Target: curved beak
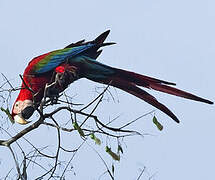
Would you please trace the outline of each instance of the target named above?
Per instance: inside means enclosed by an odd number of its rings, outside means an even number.
[[[21,114],[18,114],[14,116],[15,123],[16,122],[20,124],[23,125],[30,123],[32,121],[27,121],[23,118]]]

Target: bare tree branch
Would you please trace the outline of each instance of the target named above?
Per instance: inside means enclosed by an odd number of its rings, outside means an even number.
[[[5,130],[1,127],[2,130],[10,137],[7,139],[0,139],[0,146],[5,146],[9,149],[14,160],[18,179],[24,180],[29,177],[29,165],[34,166],[43,171],[43,173],[39,174],[36,179],[40,180],[44,178],[51,179],[59,179],[64,180],[66,174],[75,156],[79,151],[82,146],[86,143],[98,156],[106,167],[104,174],[107,172],[111,179],[114,179],[114,171],[111,171],[101,154],[96,151],[95,148],[88,144],[88,140],[91,140],[90,135],[94,134],[99,135],[104,138],[104,137],[117,142],[121,148],[121,139],[129,136],[138,135],[144,136],[141,133],[131,129],[124,129],[126,128],[143,117],[154,112],[154,110],[141,116],[119,127],[110,126],[112,122],[118,120],[120,116],[118,116],[107,123],[104,123],[95,113],[102,101],[104,101],[104,97],[105,93],[109,93],[114,101],[114,96],[109,90],[110,82],[99,95],[82,108],[78,108],[80,104],[75,104],[70,101],[68,96],[64,93],[64,97],[61,93],[60,98],[63,97],[67,100],[60,99],[59,98],[55,109],[48,113],[44,113],[44,109],[52,105],[51,99],[47,95],[47,88],[50,88],[54,82],[46,85],[43,98],[40,104],[35,105],[36,110],[39,114],[37,120],[19,132],[12,136]],[[53,156],[43,152],[48,146],[40,148],[26,138],[26,135],[31,133],[34,130],[39,128],[41,124],[50,127],[55,128],[57,132],[57,136],[55,137],[57,145]],[[77,129],[71,124],[74,122],[78,122],[80,130],[84,132],[84,138],[82,137],[83,142],[78,147],[69,150],[63,147],[61,143],[61,134],[66,132],[72,135]],[[61,167],[62,163],[59,154],[62,153],[72,153],[71,158],[65,162],[66,164],[63,170],[61,170],[59,174],[57,167]],[[70,117],[65,124],[61,124],[56,118],[58,114],[65,111],[70,112]],[[16,148],[12,149],[11,146],[15,143],[17,144],[22,153],[22,161],[18,161],[19,158],[16,157]],[[4,79],[11,89],[10,91],[8,90],[10,97],[11,92],[19,89],[14,88],[7,78],[3,75]],[[20,76],[24,85],[33,95],[37,95],[25,82],[22,76]],[[31,149],[26,152],[22,149],[23,143],[30,145]],[[43,160],[47,160],[49,165],[42,164]],[[7,177],[12,173],[12,169],[4,176]],[[22,145],[18,144],[18,140],[22,140]],[[75,105],[77,109],[73,109]],[[90,106],[92,110],[89,112]],[[51,120],[51,122],[47,122],[47,120]],[[8,101],[7,102],[7,106],[9,106]],[[142,172],[138,179],[140,179]],[[120,153],[118,149],[118,153]]]

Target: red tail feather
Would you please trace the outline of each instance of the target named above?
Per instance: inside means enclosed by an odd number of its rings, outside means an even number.
[[[136,85],[154,89],[155,90],[170,94],[189,99],[206,103],[211,104],[213,104],[214,103],[208,100],[197,96],[192,94],[167,85],[175,85],[177,84],[173,83],[157,79],[146,76],[131,72],[122,70],[120,69],[116,69],[117,73],[118,71],[117,75],[119,78],[129,82],[135,83]]]
[[[177,117],[164,105],[157,101],[157,99],[145,91],[139,88],[134,84],[121,79],[115,78],[114,78],[111,83],[111,85],[127,92],[145,101],[153,106],[157,108],[169,116],[175,121],[178,123],[179,123],[179,121]]]
[[[197,96],[187,92],[180,90],[179,89],[168,86],[161,84],[157,84],[153,83],[149,85],[151,86],[150,87],[155,90],[163,92],[174,95],[181,97],[182,97],[193,100],[202,102],[210,104],[212,104],[214,103],[208,100]]]
[[[169,116],[178,123],[179,123],[179,121],[177,117],[164,105],[157,101],[156,98],[151,95],[145,91],[137,87],[137,86],[141,86],[153,89],[159,91],[178,96],[193,100],[202,102],[210,104],[214,103],[210,101],[197,96],[192,94],[175,88],[167,85],[176,85],[173,83],[153,78],[135,73],[114,68],[113,68],[116,72],[113,76],[109,77],[105,80],[100,81],[102,80],[97,81],[98,82],[108,84],[111,80],[111,85],[118,88],[123,90],[145,101],[153,106],[157,108]]]
[[[134,83],[139,86],[142,86],[147,87],[149,84],[154,83],[161,83],[169,85],[177,85],[174,83],[170,82],[154,78],[147,76],[132,72],[119,69],[116,69],[117,73],[117,77],[118,76],[123,79],[126,80],[127,80]]]

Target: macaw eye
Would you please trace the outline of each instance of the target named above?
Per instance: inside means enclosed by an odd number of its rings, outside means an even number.
[[[16,102],[15,107],[18,107],[19,105],[19,103],[17,103]]]
[[[24,119],[29,119],[33,114],[35,109],[33,109],[35,108],[31,106],[27,106],[24,110],[22,110],[21,114]]]

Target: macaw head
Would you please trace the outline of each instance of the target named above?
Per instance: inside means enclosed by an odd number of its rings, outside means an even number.
[[[16,122],[23,125],[28,123],[30,122],[26,120],[29,119],[33,114],[35,110],[33,105],[33,101],[29,99],[21,99],[19,95],[13,106],[12,111],[12,117],[14,120]]]

